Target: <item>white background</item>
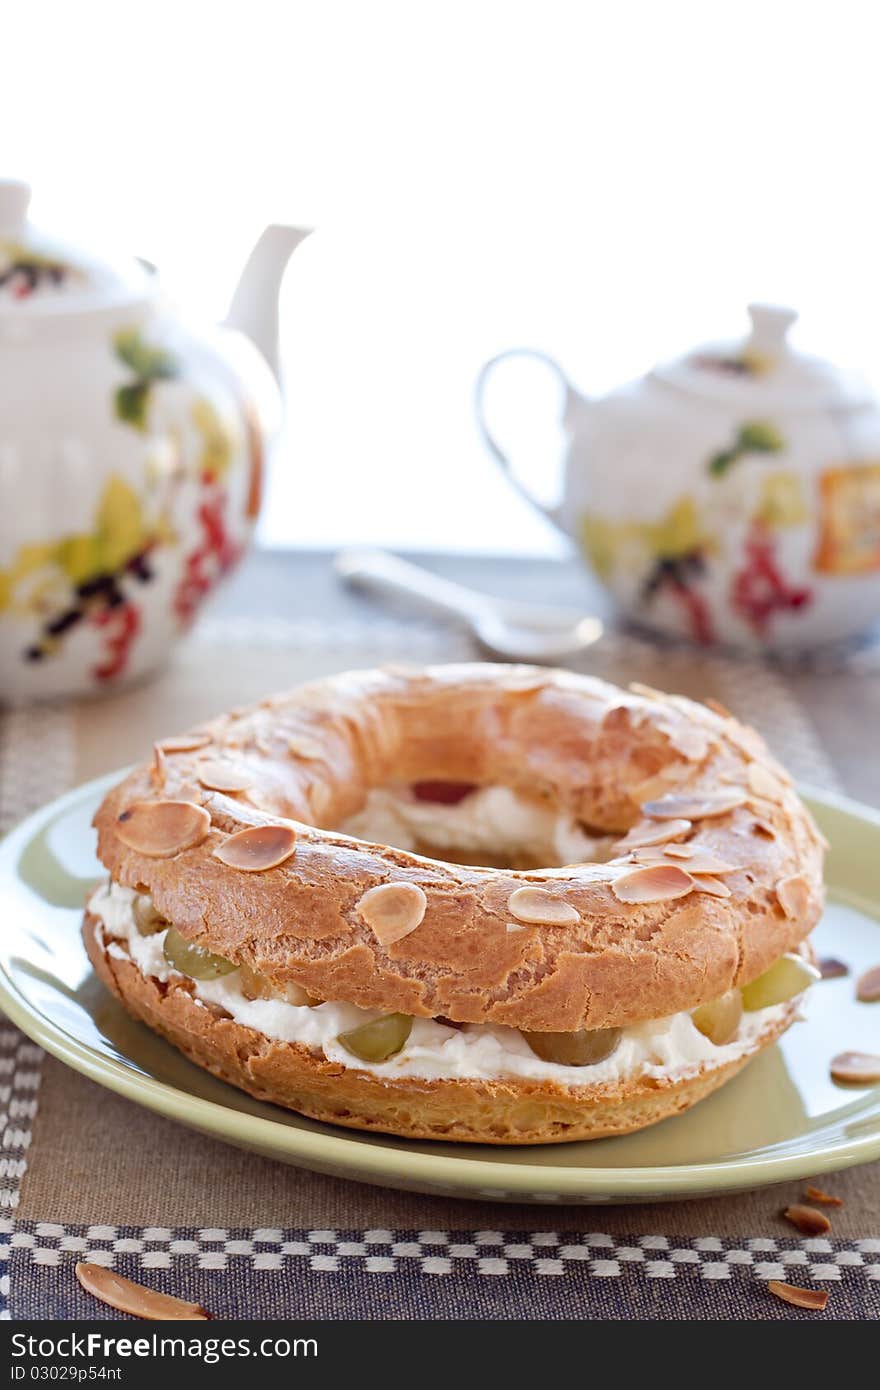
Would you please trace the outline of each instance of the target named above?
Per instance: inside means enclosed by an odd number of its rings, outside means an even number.
[[[549,552],[559,543],[495,475],[472,426],[471,383],[480,361],[506,345],[528,342],[556,353],[582,388],[595,393],[700,339],[737,332],[747,299],[790,301],[801,309],[800,343],[878,376],[878,141],[878,7],[868,2],[606,3],[288,0],[218,3],[81,0],[6,8],[0,82],[0,169],[34,181],[34,216],[48,226],[117,244],[159,262],[172,296],[199,312],[221,316],[250,242],[267,220],[286,220],[320,229],[295,255],[284,288],[284,350],[291,419],[263,526],[264,538],[300,546],[368,539],[401,546]],[[552,477],[558,450],[554,392],[537,368],[493,399],[498,426],[524,465]]]

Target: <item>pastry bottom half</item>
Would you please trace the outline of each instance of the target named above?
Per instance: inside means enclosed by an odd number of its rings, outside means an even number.
[[[615,1084],[566,1086],[553,1081],[507,1078],[498,1080],[386,1078],[330,1060],[298,1043],[276,1041],[194,999],[185,977],[164,982],[144,975],[133,962],[110,955],[95,935],[96,918],[87,913],[83,933],[86,950],[100,979],[131,1013],[212,1074],[255,1097],[327,1123],[416,1139],[502,1145],[527,1145],[586,1140],[626,1134],[685,1111],[734,1076],[757,1053],[783,1033],[795,1016],[795,1003],[769,1025],[746,1052],[729,1062],[662,1076],[633,1077]]]

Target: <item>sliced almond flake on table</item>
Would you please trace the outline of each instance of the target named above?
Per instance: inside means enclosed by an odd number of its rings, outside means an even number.
[[[793,1204],[783,1209],[782,1216],[804,1235],[810,1237],[826,1235],[831,1229],[831,1222],[827,1215],[813,1207],[802,1204]]]
[[[776,1280],[770,1280],[767,1285],[768,1291],[781,1300],[793,1306],[812,1311],[823,1311],[827,1305],[829,1294],[827,1290],[807,1289]]]
[[[864,972],[859,978],[856,988],[856,997],[858,1001],[866,1003],[880,1002],[880,964]]]
[[[880,1056],[854,1051],[847,1051],[839,1054],[832,1059],[830,1066],[831,1075],[834,1080],[848,1085],[867,1086],[880,1082]]]
[[[75,1266],[76,1279],[84,1289],[102,1302],[120,1311],[145,1320],[210,1320],[210,1314],[201,1306],[141,1285],[101,1265],[79,1261]]]
[[[848,976],[850,972],[848,967],[844,962],[832,957],[823,957],[818,959],[817,964],[822,980],[829,979],[842,978]]]
[[[815,1186],[810,1185],[805,1188],[804,1194],[808,1201],[841,1208],[844,1204],[844,1200],[837,1196],[830,1194]]]

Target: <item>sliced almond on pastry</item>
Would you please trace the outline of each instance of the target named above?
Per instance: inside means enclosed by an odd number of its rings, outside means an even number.
[[[649,825],[629,831],[625,837],[617,843],[616,848],[622,852],[633,849],[663,844],[677,839],[689,832],[693,825],[689,819],[669,819],[653,826]]]
[[[667,694],[645,683],[637,681],[633,681],[628,684],[628,689],[634,694],[641,698],[656,702],[665,703],[667,700]]]
[[[728,739],[732,743],[742,752],[747,754],[752,758],[757,759],[767,755],[767,748],[763,739],[752,726],[742,724],[733,717],[724,724],[724,732]]]
[[[214,857],[231,867],[246,872],[259,872],[277,867],[294,853],[296,845],[296,832],[289,825],[269,824],[244,829],[232,835],[214,851]]]
[[[231,793],[245,790],[253,783],[253,777],[244,767],[231,761],[222,759],[212,759],[199,763],[196,772],[197,779],[203,787],[221,792]]]
[[[747,771],[747,777],[749,789],[754,795],[777,802],[783,800],[785,789],[780,779],[762,763],[754,760],[749,765]]]
[[[188,800],[136,801],[119,815],[115,824],[115,834],[126,846],[148,857],[171,857],[202,842],[209,832],[211,823],[209,813],[202,807]]]
[[[198,750],[205,747],[212,743],[213,739],[211,735],[194,733],[190,735],[185,735],[163,739],[158,745],[166,755]]]
[[[406,937],[422,923],[427,907],[427,898],[422,888],[412,882],[380,884],[366,891],[356,905],[356,909],[382,945],[390,945]]]
[[[727,720],[732,720],[734,717],[729,709],[721,702],[713,697],[706,697],[703,702],[706,706],[721,718]]]
[[[610,885],[613,893],[621,902],[632,903],[658,902],[682,897],[695,890],[695,880],[687,871],[677,865],[667,864],[656,864],[637,868],[618,877]]]
[[[790,919],[797,919],[803,916],[809,906],[810,898],[810,892],[808,880],[802,875],[792,875],[778,881],[775,889],[777,898],[784,913]]]
[[[575,907],[550,891],[536,887],[523,887],[515,890],[509,897],[507,906],[511,914],[519,920],[527,923],[549,925],[568,925],[577,923],[581,918]]]
[[[307,734],[296,734],[289,737],[287,747],[290,754],[305,761],[314,761],[321,760],[324,756],[324,751],[320,742],[315,738]]]
[[[203,1307],[146,1287],[124,1277],[103,1266],[79,1261],[75,1266],[76,1278],[85,1290],[110,1307],[145,1320],[210,1320],[210,1315]]]
[[[695,872],[693,878],[697,891],[721,898],[731,898],[731,889],[719,879],[707,874]]]
[[[167,767],[165,754],[161,744],[157,743],[153,745],[153,757],[150,769],[150,779],[153,784],[160,789],[165,786]]]
[[[860,1085],[869,1085],[880,1082],[880,1056],[853,1051],[840,1053],[833,1058],[830,1067],[831,1075],[834,1080],[847,1084]]]
[[[669,741],[672,747],[688,761],[698,763],[703,761],[710,747],[711,739],[706,730],[697,725],[686,720],[680,720],[673,722],[661,722],[657,725]]]
[[[641,862],[668,862],[671,857],[685,870],[694,874],[725,874],[735,872],[738,867],[698,846],[683,845],[679,846],[671,845],[656,851],[650,849],[635,851],[635,858]]]
[[[728,791],[702,795],[688,795],[671,793],[657,800],[644,803],[642,809],[646,814],[658,819],[672,819],[685,818],[691,820],[704,819],[722,815],[746,803],[746,794],[740,789],[733,787]]]

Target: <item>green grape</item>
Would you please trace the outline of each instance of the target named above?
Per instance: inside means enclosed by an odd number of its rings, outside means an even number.
[[[522,1035],[533,1052],[544,1061],[567,1066],[586,1066],[598,1063],[610,1057],[617,1047],[622,1033],[618,1027],[605,1029],[583,1030],[571,1033],[539,1032],[523,1032]]]
[[[146,936],[156,934],[166,929],[169,925],[167,920],[159,913],[150,897],[144,894],[137,894],[134,899],[132,909],[134,921],[140,934]]]
[[[742,1003],[746,1011],[757,1011],[784,1002],[799,994],[810,985],[820,978],[820,972],[800,957],[785,953],[769,969],[756,979],[742,988]]]
[[[373,1063],[381,1063],[400,1052],[409,1037],[413,1021],[411,1017],[400,1013],[393,1013],[339,1035],[338,1040],[347,1051],[362,1061]]]
[[[733,989],[718,998],[700,1006],[692,1011],[691,1017],[695,1027],[713,1043],[720,1046],[730,1042],[737,1034],[743,1010],[742,996],[738,989]]]
[[[236,965],[227,959],[189,942],[173,927],[170,927],[165,937],[163,951],[166,961],[177,971],[194,979],[201,980],[213,980],[228,974],[236,969]]]

